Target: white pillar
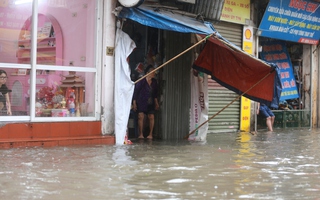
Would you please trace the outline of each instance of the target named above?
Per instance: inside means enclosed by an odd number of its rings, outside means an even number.
[[[117,0],[104,0],[103,17],[103,54],[102,79],[102,92],[101,94],[103,113],[101,117],[102,125],[102,135],[109,134],[114,134],[114,55],[107,55],[107,48],[114,48],[115,44],[115,34],[116,20],[114,15],[112,12],[116,5]]]

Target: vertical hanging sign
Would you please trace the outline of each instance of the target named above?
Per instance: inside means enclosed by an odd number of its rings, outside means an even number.
[[[251,26],[244,26],[243,29],[243,50],[249,54],[252,55],[253,53],[253,48],[252,50],[253,42],[253,27]]]
[[[241,99],[241,109],[240,118],[241,116],[240,123],[240,130],[245,132],[249,132],[250,130],[250,121],[251,113],[250,115],[251,107],[251,101],[247,98],[242,96]],[[253,27],[251,26],[244,26],[243,31],[243,50],[249,54],[252,55],[253,51],[252,52],[253,40]]]
[[[268,62],[274,63],[278,64],[277,65],[280,69],[280,75],[282,86],[282,91],[280,99],[280,101],[285,101],[283,100],[298,98],[299,96],[296,84],[296,81],[293,72],[292,68],[292,64],[284,41],[276,40],[264,40],[266,41],[261,41],[260,43],[262,47],[262,51],[260,54],[262,59]]]

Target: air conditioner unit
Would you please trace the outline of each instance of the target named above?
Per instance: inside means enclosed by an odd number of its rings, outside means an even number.
[[[182,2],[186,3],[195,4],[196,0],[177,0],[177,2]]]

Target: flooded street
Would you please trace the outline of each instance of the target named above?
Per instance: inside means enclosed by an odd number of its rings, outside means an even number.
[[[134,145],[116,146],[84,146],[41,148],[22,148],[1,150],[0,161],[0,199],[66,199],[70,200],[123,199],[241,199],[320,199],[320,130],[304,130],[277,130],[273,133],[259,132],[255,137],[249,133],[229,133],[209,134],[205,144],[193,143],[184,140],[178,141],[163,141],[133,140]]]

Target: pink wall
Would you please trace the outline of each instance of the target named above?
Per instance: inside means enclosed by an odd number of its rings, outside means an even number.
[[[87,18],[91,16],[95,16],[95,1],[89,0],[79,0],[75,1],[66,1],[66,7],[49,7],[44,4],[39,5],[39,13],[50,14],[55,17],[60,25],[62,31],[63,39],[63,59],[64,57],[63,65],[68,66],[70,61],[73,61],[74,66],[84,66],[92,67],[94,63],[92,59],[88,60],[87,58],[92,58],[92,55],[87,55],[87,52],[94,54],[94,50],[92,46],[88,47],[87,42],[94,43],[93,38],[92,41],[87,41],[87,38],[92,38],[91,36],[94,34],[95,30],[91,28],[87,28],[94,23],[88,24]],[[87,59],[82,62],[81,58],[83,56]]]

